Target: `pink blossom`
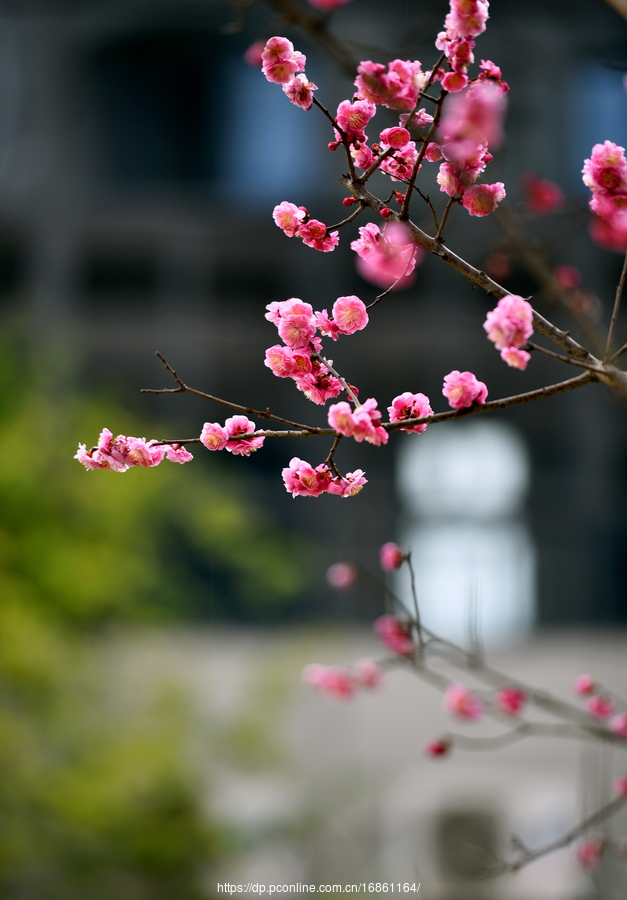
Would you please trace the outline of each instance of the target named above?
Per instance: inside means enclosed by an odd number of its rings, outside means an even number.
[[[365,304],[356,295],[349,295],[347,296],[339,297],[335,302],[332,309],[333,320],[342,334],[349,335],[366,327],[369,319]]]
[[[77,452],[73,458],[77,459],[88,471],[98,469],[110,468],[100,457],[95,449],[87,450],[85,444],[79,443]]]
[[[358,67],[358,74],[355,83],[361,97],[375,104],[380,104],[392,109],[410,111],[415,107],[419,94],[426,80],[420,62],[416,61],[412,62],[395,59],[388,64],[387,71],[385,66],[371,61],[362,61]]]
[[[609,725],[610,731],[621,736],[622,737],[627,739],[627,714],[623,713],[619,713],[611,718]]]
[[[319,405],[323,405],[329,399],[337,397],[342,391],[342,384],[336,377],[330,374],[326,368],[322,366],[315,360],[313,360],[311,373],[295,379],[297,388],[310,400]]]
[[[208,449],[213,451],[225,449],[229,436],[224,428],[218,423],[205,423],[201,432],[200,439],[204,446]]]
[[[592,716],[599,719],[606,719],[610,717],[614,711],[614,704],[610,697],[596,695],[589,698],[586,704],[586,711]]]
[[[269,367],[277,377],[300,377],[311,372],[312,368],[310,357],[307,352],[299,350],[295,350],[285,346],[277,344],[267,349],[265,353],[265,360],[264,364]]]
[[[591,237],[595,243],[606,249],[621,253],[625,253],[627,249],[627,215],[613,217],[611,221],[598,215],[592,217],[589,228]]]
[[[488,313],[483,327],[488,337],[495,345],[497,349],[502,350],[512,347],[519,347],[527,341],[533,332],[533,309],[530,304],[518,295],[505,295],[498,303],[494,310]]]
[[[383,130],[380,134],[380,142],[395,149],[402,149],[408,144],[411,138],[410,132],[406,128],[395,126]]]
[[[345,498],[355,495],[361,491],[363,487],[367,482],[364,471],[360,469],[348,473],[344,476],[339,478],[334,478],[330,480],[327,489],[330,494],[335,494]]]
[[[412,656],[415,646],[411,636],[411,623],[400,619],[392,615],[386,614],[378,618],[374,624],[374,630],[376,634],[385,646],[394,653],[404,656]]]
[[[290,81],[297,72],[305,70],[306,58],[300,51],[295,51],[292,43],[285,38],[276,36],[267,41],[262,54],[262,70],[267,80],[273,83],[285,84]]]
[[[531,357],[530,353],[524,350],[519,349],[515,347],[509,347],[501,351],[501,358],[511,367],[521,370],[525,370],[528,363]]]
[[[357,267],[363,278],[387,289],[394,284],[396,289],[408,286],[413,282],[412,274],[417,261],[422,259],[423,253],[412,241],[406,229],[398,223],[389,222],[382,233],[377,225],[370,223],[359,228],[360,239],[351,242],[351,248],[358,254]]]
[[[311,219],[300,226],[299,234],[303,241],[306,245],[323,252],[333,251],[339,242],[339,233],[337,230],[328,235],[326,225],[318,220]]]
[[[338,325],[329,317],[326,308],[320,312],[316,312],[315,316],[317,327],[321,334],[330,337],[334,340],[338,339],[340,332]]]
[[[440,185],[440,190],[448,194],[448,196],[453,197],[458,194],[464,194],[465,186],[459,177],[459,169],[447,161],[443,161],[440,167],[435,181]]]
[[[373,659],[364,659],[355,663],[353,669],[355,679],[361,686],[372,689],[379,687],[383,677],[383,672],[380,666]]]
[[[430,124],[434,121],[434,117],[423,108],[413,113],[401,113],[399,117],[399,125],[405,128],[410,127],[414,129],[418,129]]]
[[[578,287],[581,282],[581,273],[575,266],[568,264],[562,264],[555,267],[553,271],[553,276],[560,286],[568,290],[572,290]]]
[[[241,415],[237,415],[227,419],[225,423],[224,429],[228,437],[225,449],[235,455],[244,455],[248,456],[252,452],[258,450],[263,444],[265,439],[263,436],[251,437],[246,437],[255,431],[255,424],[245,416]]]
[[[484,710],[483,705],[477,697],[462,684],[451,684],[447,689],[444,696],[444,702],[445,708],[451,715],[468,720],[476,720],[483,714]]]
[[[604,836],[600,836],[593,839],[582,842],[576,848],[575,852],[577,859],[582,866],[587,869],[595,868],[600,863],[605,841]]]
[[[611,194],[619,192],[623,193],[627,192],[627,162],[624,148],[606,140],[603,144],[596,144],[592,150],[591,157],[585,160],[582,171],[584,184],[595,193]]]
[[[356,686],[354,680],[350,672],[346,669],[339,667],[326,666],[318,664],[310,664],[302,671],[302,677],[305,683],[325,694],[334,698],[343,700],[351,698],[355,694]]]
[[[147,442],[145,438],[138,438],[121,434],[114,438],[112,432],[105,427],[100,434],[97,447],[87,450],[85,444],[79,444],[78,450],[74,457],[88,470],[101,469],[108,469],[119,472],[126,472],[128,468],[137,466],[152,467],[160,464],[166,456],[174,461],[188,461],[173,458],[171,449],[152,440]],[[183,454],[188,453],[179,447]],[[191,458],[191,454],[186,455]]]
[[[350,145],[350,152],[356,166],[361,169],[364,170],[368,169],[373,162],[375,158],[374,154],[370,147],[365,143],[356,143]]]
[[[316,497],[327,490],[328,483],[323,474],[303,460],[295,457],[290,460],[289,467],[282,469],[282,475],[286,489],[293,497],[300,496],[309,496]]]
[[[392,542],[388,542],[381,546],[379,552],[380,564],[383,571],[389,573],[398,569],[408,556],[400,549],[396,543]]]
[[[627,798],[627,776],[619,776],[614,779],[612,787],[614,793],[618,796],[623,798]]]
[[[509,716],[517,716],[523,708],[526,702],[526,696],[522,690],[514,687],[506,687],[498,690],[496,694],[496,702],[500,711]]]
[[[442,79],[442,87],[450,93],[455,93],[460,91],[467,87],[468,83],[468,78],[466,74],[459,72],[447,72]]]
[[[553,182],[539,178],[536,173],[524,173],[521,180],[525,193],[525,201],[529,210],[536,215],[544,215],[552,213],[560,209],[564,203],[564,195],[560,187]]]
[[[278,331],[279,335],[288,347],[295,350],[302,349],[309,346],[311,340],[315,334],[316,330],[316,323],[313,316],[294,314],[281,317],[278,327]]]
[[[582,674],[577,677],[574,684],[574,689],[577,694],[584,695],[591,694],[595,688],[595,683],[593,678],[588,674]]]
[[[448,32],[461,37],[470,38],[475,37],[485,31],[489,5],[488,0],[450,0],[450,11],[445,19],[445,27]]]
[[[165,445],[165,455],[169,461],[183,464],[192,460],[194,456],[181,445]]]
[[[328,424],[340,434],[350,438],[353,435],[354,427],[354,422],[353,413],[349,403],[345,401],[330,405],[328,412]]]
[[[387,443],[389,438],[388,431],[381,426],[381,415],[377,407],[377,402],[375,398],[370,398],[354,410],[353,417],[353,436],[357,442],[364,440],[377,446]]]
[[[290,101],[295,105],[305,110],[311,109],[313,102],[313,91],[317,89],[317,85],[310,81],[305,74],[296,74],[293,79],[283,85],[282,89]]]
[[[350,588],[356,583],[358,576],[358,571],[356,566],[350,562],[339,562],[332,565],[327,569],[326,576],[326,580],[329,585],[336,590],[342,591]]]
[[[345,100],[340,103],[337,109],[336,120],[339,128],[343,130],[349,140],[355,139],[359,141],[366,141],[365,129],[369,122],[376,112],[376,104],[363,99],[357,99],[353,101]]]
[[[256,41],[248,47],[243,56],[244,59],[247,64],[255,68],[261,68],[263,63],[263,57],[262,55],[265,45],[263,41]]]
[[[314,315],[313,307],[308,303],[304,302],[298,298],[291,298],[285,301],[274,301],[266,306],[267,312],[264,317],[269,321],[278,326],[283,318],[291,316],[305,316],[313,319]]]
[[[273,209],[273,218],[277,226],[282,229],[288,237],[293,237],[299,234],[300,227],[307,214],[305,209],[287,201],[283,201]]]
[[[499,203],[506,195],[503,183],[498,182],[493,184],[485,184],[473,185],[465,189],[462,199],[462,204],[471,216],[482,217],[488,215],[494,211]]]
[[[435,758],[445,756],[450,751],[450,742],[441,739],[429,742],[423,748],[426,755]]]
[[[486,81],[475,83],[463,91],[448,97],[444,108],[444,112],[439,131],[439,140],[458,145],[457,156],[464,156],[467,152],[467,146],[474,147],[484,142],[491,147],[499,145],[503,140],[502,123],[506,107],[506,100],[502,88],[494,82]]]
[[[388,407],[390,422],[400,422],[412,418],[421,418],[434,414],[428,398],[423,393],[413,394],[409,392],[405,392],[392,400],[392,406]],[[427,424],[418,424],[401,430],[410,433],[410,432],[421,433],[425,431],[428,426]]]
[[[443,393],[452,408],[458,410],[470,407],[475,403],[484,404],[488,394],[487,386],[483,383],[477,380],[473,373],[466,371],[453,370],[444,379]]]
[[[402,150],[398,150],[392,155],[386,158],[380,165],[381,170],[390,176],[393,181],[402,180],[407,180],[410,176],[418,156],[418,152],[414,141],[409,141]]]

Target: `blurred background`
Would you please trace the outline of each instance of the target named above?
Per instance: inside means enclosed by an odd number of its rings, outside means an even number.
[[[140,388],[173,386],[153,351],[160,350],[188,384],[229,400],[322,425],[326,415],[262,364],[277,333],[264,318],[265,304],[297,295],[318,310],[353,292],[369,303],[378,291],[358,276],[348,246],[358,229],[348,225],[334,254],[320,254],[286,238],[271,221],[272,206],[289,199],[329,224],[344,218],[341,157],[326,150],[329,132],[322,115],[297,109],[242,58],[253,41],[284,33],[308,56],[307,72],[329,109],[353,93],[347,69],[290,18],[285,5],[216,0],[0,0],[0,732],[0,895],[11,900],[214,897],[217,882],[419,881],[427,898],[577,898],[618,895],[625,886],[610,862],[592,883],[563,852],[503,885],[476,881],[477,872],[450,852],[450,834],[467,835],[491,852],[504,852],[510,828],[539,844],[603,801],[618,760],[596,751],[545,745],[437,764],[421,758],[423,744],[445,726],[438,693],[397,672],[379,695],[338,708],[299,685],[298,672],[307,661],[346,663],[377,653],[369,623],[384,610],[384,589],[365,576],[351,592],[333,593],[323,578],[328,564],[350,558],[376,575],[378,547],[390,539],[413,548],[425,621],[442,634],[466,644],[471,603],[485,644],[518,676],[568,694],[575,674],[592,667],[620,692],[625,683],[627,420],[624,407],[600,385],[414,436],[395,434],[387,450],[343,442],[336,461],[342,471],[364,468],[370,483],[356,498],[291,499],[279,475],[294,454],[318,464],[328,453],[328,440],[270,441],[250,459],[203,452],[186,467],[86,473],[72,458],[79,440],[92,447],[101,429],[159,439],[195,437],[205,421],[224,421],[224,409],[188,395],[145,395]],[[600,0],[495,0],[475,57],[499,64],[511,88],[505,142],[485,176],[506,183],[509,212],[480,221],[454,209],[446,243],[516,293],[539,296],[539,310],[587,341],[607,318],[623,259],[590,240],[581,165],[596,141],[627,142],[627,22]],[[411,289],[389,295],[373,312],[371,327],[332,347],[339,370],[384,409],[401,391],[425,392],[439,411],[443,375],[470,368],[496,398],[572,376],[556,362],[536,355],[526,375],[506,368],[482,332],[487,299],[436,260],[425,260]],[[441,0],[354,0],[327,19],[304,2],[293,7],[342,38],[348,58],[436,60],[433,42],[449,6]],[[568,199],[557,213],[539,216],[520,184],[529,171],[557,183]],[[553,270],[575,264],[582,282],[557,290]],[[433,170],[420,183],[437,204]],[[394,124],[381,109],[375,127]]]

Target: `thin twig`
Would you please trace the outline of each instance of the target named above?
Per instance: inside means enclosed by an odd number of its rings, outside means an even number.
[[[350,142],[347,133],[338,125],[337,121],[328,110],[314,95],[313,98],[313,104],[319,108],[328,119],[333,127],[340,135],[349,168],[351,182],[355,182],[357,179],[354,163],[350,150]]]
[[[616,291],[612,315],[605,348],[604,361],[607,362],[610,356],[616,322],[620,306],[623,291],[627,274],[627,253],[626,253],[618,285]]]
[[[337,468],[334,461],[334,455],[341,440],[342,435],[336,434],[333,444],[324,462],[337,476],[341,478],[341,474]]]
[[[349,223],[355,219],[365,208],[365,206],[362,202],[358,202],[357,209],[346,218],[340,222],[332,225],[327,226],[327,231],[337,229]]]
[[[415,573],[411,558],[411,552],[408,552],[405,557],[410,573],[410,581],[415,617],[415,625],[418,638],[418,647],[422,649],[423,641],[422,628],[417,595]]]
[[[443,241],[443,237],[442,237],[445,225],[451,209],[453,205],[456,201],[454,196],[449,198],[449,199],[445,208],[435,239],[437,241]]]
[[[311,355],[326,367],[329,372],[339,380],[344,390],[356,407],[360,405],[360,402],[349,384],[332,366],[322,355],[314,351]]]
[[[545,355],[559,360],[565,363],[573,365],[593,371],[599,371],[597,366],[590,365],[575,359],[561,355],[528,340],[526,346]]]

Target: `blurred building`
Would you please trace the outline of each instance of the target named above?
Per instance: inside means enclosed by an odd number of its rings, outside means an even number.
[[[240,60],[246,46],[273,25],[271,10],[254,5],[240,34],[225,34],[233,13],[222,0],[0,0],[0,300],[6,310],[19,310],[37,343],[44,386],[61,397],[70,389],[111,390],[139,405],[138,388],[171,384],[152,354],[158,348],[190,384],[241,403],[320,423],[325,416],[263,366],[263,351],[276,337],[263,316],[265,303],[297,295],[324,309],[341,293],[373,297],[373,288],[357,277],[346,244],[357,232],[342,233],[343,248],[324,256],[285,238],[271,222],[271,207],[285,198],[308,205],[314,215],[328,222],[342,219],[341,158],[324,150],[328,135],[322,117],[290,107],[281,92]],[[499,418],[520,433],[531,462],[530,492],[520,515],[536,554],[539,622],[625,622],[625,413],[603,387],[594,386],[502,414]],[[582,161],[596,140],[627,141],[626,103],[620,80],[627,65],[627,24],[597,0],[543,3],[495,3],[487,32],[477,40],[477,58],[494,58],[512,87],[507,143],[493,165],[490,180],[503,179],[513,200],[520,172],[533,168],[585,202],[579,175]],[[535,359],[527,377],[505,368],[482,334],[486,302],[455,273],[429,259],[419,271],[415,287],[378,305],[369,330],[337,345],[337,362],[366,397],[376,396],[382,409],[404,389],[440,397],[442,377],[451,369],[473,369],[496,397],[569,376],[549,360]],[[279,471],[296,454],[318,462],[327,455],[326,442],[271,441],[254,460],[225,460],[257,480],[255,489],[286,525],[325,540],[328,556],[355,557],[372,566],[377,546],[400,530],[393,456],[407,436],[393,436],[391,453],[364,446],[342,447],[337,463],[345,470],[364,467],[371,484],[355,499],[294,500],[284,494]],[[356,57],[408,54],[430,64],[435,58],[432,42],[448,6],[443,2],[419,3],[409,31],[407,5],[358,0],[337,13],[337,30],[353,38]],[[540,224],[539,239],[557,262],[577,261],[587,290],[609,301],[620,261],[589,243],[583,216]],[[203,421],[223,418],[221,409],[184,396],[141,400],[162,429],[175,420],[197,435]],[[350,79],[304,37],[289,32],[310,57],[308,69],[329,106],[350,94]],[[481,266],[497,237],[493,221],[467,221],[459,209],[448,242]],[[535,286],[519,267],[505,284],[525,295]],[[302,608],[337,612],[315,587]],[[371,608],[346,608],[345,613],[372,616]],[[559,309],[550,311],[561,323],[569,320]]]

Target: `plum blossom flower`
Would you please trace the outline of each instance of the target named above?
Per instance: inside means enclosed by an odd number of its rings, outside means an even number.
[[[614,779],[612,786],[613,792],[618,796],[623,798],[627,798],[627,776],[619,776]]]
[[[356,565],[350,562],[343,561],[334,564],[329,567],[326,572],[326,580],[329,585],[336,590],[342,591],[350,588],[356,583],[358,576],[358,571]]]
[[[465,189],[462,199],[462,204],[471,216],[480,217],[488,215],[494,211],[500,202],[506,195],[504,184],[500,182],[492,184],[475,184]]]
[[[301,224],[299,231],[299,235],[302,239],[304,244],[320,251],[325,252],[330,252],[339,244],[339,232],[336,230],[328,235],[326,225],[320,221],[315,219],[309,219],[305,224]]]
[[[560,187],[552,181],[542,179],[532,172],[521,175],[521,181],[524,191],[526,207],[534,214],[540,216],[549,214],[557,211],[564,205],[564,195]]]
[[[518,348],[527,341],[533,332],[533,309],[530,304],[518,295],[507,295],[500,300],[495,308],[488,313],[483,327],[488,337],[502,353],[502,358],[510,365],[520,368],[524,368],[529,360],[517,354],[511,354],[512,349]]]
[[[262,436],[250,437],[255,430],[255,424],[245,416],[241,415],[237,415],[227,419],[224,428],[228,438],[225,449],[234,455],[248,455],[257,450],[263,445],[265,438]]]
[[[317,89],[317,85],[310,81],[305,74],[296,74],[293,79],[283,85],[282,88],[289,100],[295,105],[305,110],[311,109],[313,102],[313,91]]]
[[[462,684],[456,683],[449,686],[446,691],[444,697],[444,702],[445,708],[450,714],[462,719],[473,720],[480,718],[484,710],[482,702],[469,690]]]
[[[386,66],[367,60],[360,63],[358,67],[358,73],[355,84],[361,97],[375,104],[380,104],[392,109],[403,111],[411,111],[415,106],[426,79],[419,61],[405,61],[395,58]]]
[[[594,868],[599,865],[604,847],[605,843],[605,837],[601,835],[581,843],[577,846],[575,851],[576,857],[583,868],[590,869]]]
[[[492,81],[475,82],[465,90],[448,97],[446,102],[437,140],[450,145],[449,155],[458,159],[465,156],[477,146],[484,143],[491,147],[498,147],[503,139],[502,122],[506,107],[506,100],[502,88]]]
[[[453,370],[444,379],[443,393],[452,408],[458,410],[472,406],[474,403],[481,404],[485,403],[488,393],[485,383],[477,380],[473,373],[466,371]]]
[[[586,711],[592,716],[599,719],[607,719],[614,713],[614,702],[609,697],[598,695],[594,695],[587,700],[586,707]]]
[[[500,711],[506,715],[511,716],[517,716],[523,708],[526,702],[526,696],[524,692],[518,688],[512,687],[505,687],[498,690],[496,694],[496,703]]]
[[[282,476],[287,491],[292,493],[292,497],[301,496],[308,496],[317,497],[327,490],[328,481],[325,477],[326,471],[322,472],[314,468],[304,460],[295,457],[290,460],[289,467],[282,469]]]
[[[379,664],[371,659],[364,659],[354,663],[353,670],[354,677],[358,684],[369,689],[373,689],[380,686],[383,676],[383,672]]]
[[[208,449],[212,451],[220,450],[225,448],[229,437],[225,429],[218,423],[205,423],[201,432],[200,439],[204,446]]]
[[[353,472],[348,473],[344,476],[340,477],[332,478],[329,482],[327,490],[331,494],[338,495],[345,498],[354,496],[361,491],[363,487],[367,482],[364,471],[359,468]]]
[[[328,419],[330,425],[346,437],[352,437],[359,442],[364,440],[377,446],[387,443],[389,438],[388,433],[380,424],[381,420],[379,411],[377,407],[377,400],[371,398],[351,412],[349,404],[344,401],[333,405],[329,408]]]
[[[389,175],[393,181],[406,180],[411,175],[413,168],[418,156],[418,152],[414,141],[409,141],[404,147],[385,159],[380,166],[381,170]],[[382,149],[387,149],[385,145],[382,145]]]
[[[595,193],[608,195],[627,192],[627,162],[624,148],[610,141],[605,141],[604,143],[594,145],[590,158],[585,160],[582,172],[584,184]]]
[[[114,438],[110,429],[104,428],[99,437],[98,445],[88,451],[84,444],[79,444],[77,452],[74,457],[88,470],[101,469],[108,469],[119,472],[124,472],[134,466],[151,467],[160,464],[168,452],[168,458],[178,462],[189,461],[184,458],[179,459],[174,449],[151,440],[124,435],[119,435]],[[191,458],[193,456],[179,447],[179,451]]]
[[[609,725],[609,730],[616,734],[620,735],[622,737],[627,739],[627,714],[623,713],[619,713],[611,718]]]
[[[406,128],[397,126],[384,129],[380,134],[380,142],[388,147],[391,147],[395,149],[403,149],[410,141],[411,137],[410,133]]]
[[[381,567],[384,572],[390,573],[398,569],[407,558],[407,554],[405,554],[395,542],[388,542],[380,547],[379,554],[380,563]]]
[[[349,335],[365,328],[368,323],[369,319],[366,307],[362,300],[355,295],[349,295],[347,296],[339,297],[335,302],[332,309],[333,320],[341,334]]]
[[[427,756],[435,758],[445,756],[449,751],[451,746],[449,742],[442,739],[427,742],[424,748],[424,751]]]
[[[374,630],[376,634],[385,646],[394,653],[404,656],[410,656],[414,653],[415,646],[411,636],[411,623],[389,614],[385,614],[377,619],[374,624]]]
[[[413,394],[407,391],[393,399],[392,404],[388,409],[390,421],[396,423],[412,418],[422,418],[433,414],[433,410],[430,405],[429,399],[423,393]],[[428,426],[426,423],[399,429],[406,432],[423,433]]]
[[[398,223],[389,222],[382,233],[376,224],[370,223],[359,228],[360,237],[351,243],[351,248],[358,254],[357,269],[365,279],[381,287],[388,288],[395,283],[396,290],[408,286],[413,281],[412,274],[416,264],[423,256],[421,249],[413,243],[406,229]]]
[[[510,367],[517,368],[524,371],[531,357],[530,352],[514,347],[508,347],[501,351],[501,357]]]
[[[470,38],[477,36],[485,31],[489,6],[488,0],[450,0],[450,11],[445,19],[445,27],[447,32],[461,37]]]
[[[342,101],[337,108],[336,119],[338,125],[345,133],[349,140],[366,141],[365,129],[369,122],[376,113],[376,105],[368,100],[362,99],[357,99],[352,101],[346,100]]]
[[[277,226],[282,229],[288,237],[293,237],[299,234],[300,227],[307,214],[305,207],[298,207],[294,204],[288,201],[284,201],[274,207],[273,214],[273,218]]]
[[[181,464],[191,461],[194,456],[181,445],[165,445],[165,453],[166,457],[169,461]]]
[[[350,698],[355,694],[356,686],[353,676],[347,669],[341,667],[310,664],[304,668],[302,674],[303,682],[335,699],[345,700]]]
[[[574,684],[574,689],[577,694],[584,695],[591,694],[595,688],[595,682],[591,675],[587,674],[582,674],[577,677]]]
[[[295,51],[292,43],[284,37],[275,36],[268,40],[262,52],[262,70],[267,80],[273,83],[284,84],[290,81],[297,72],[305,70],[306,58],[300,51]]]

